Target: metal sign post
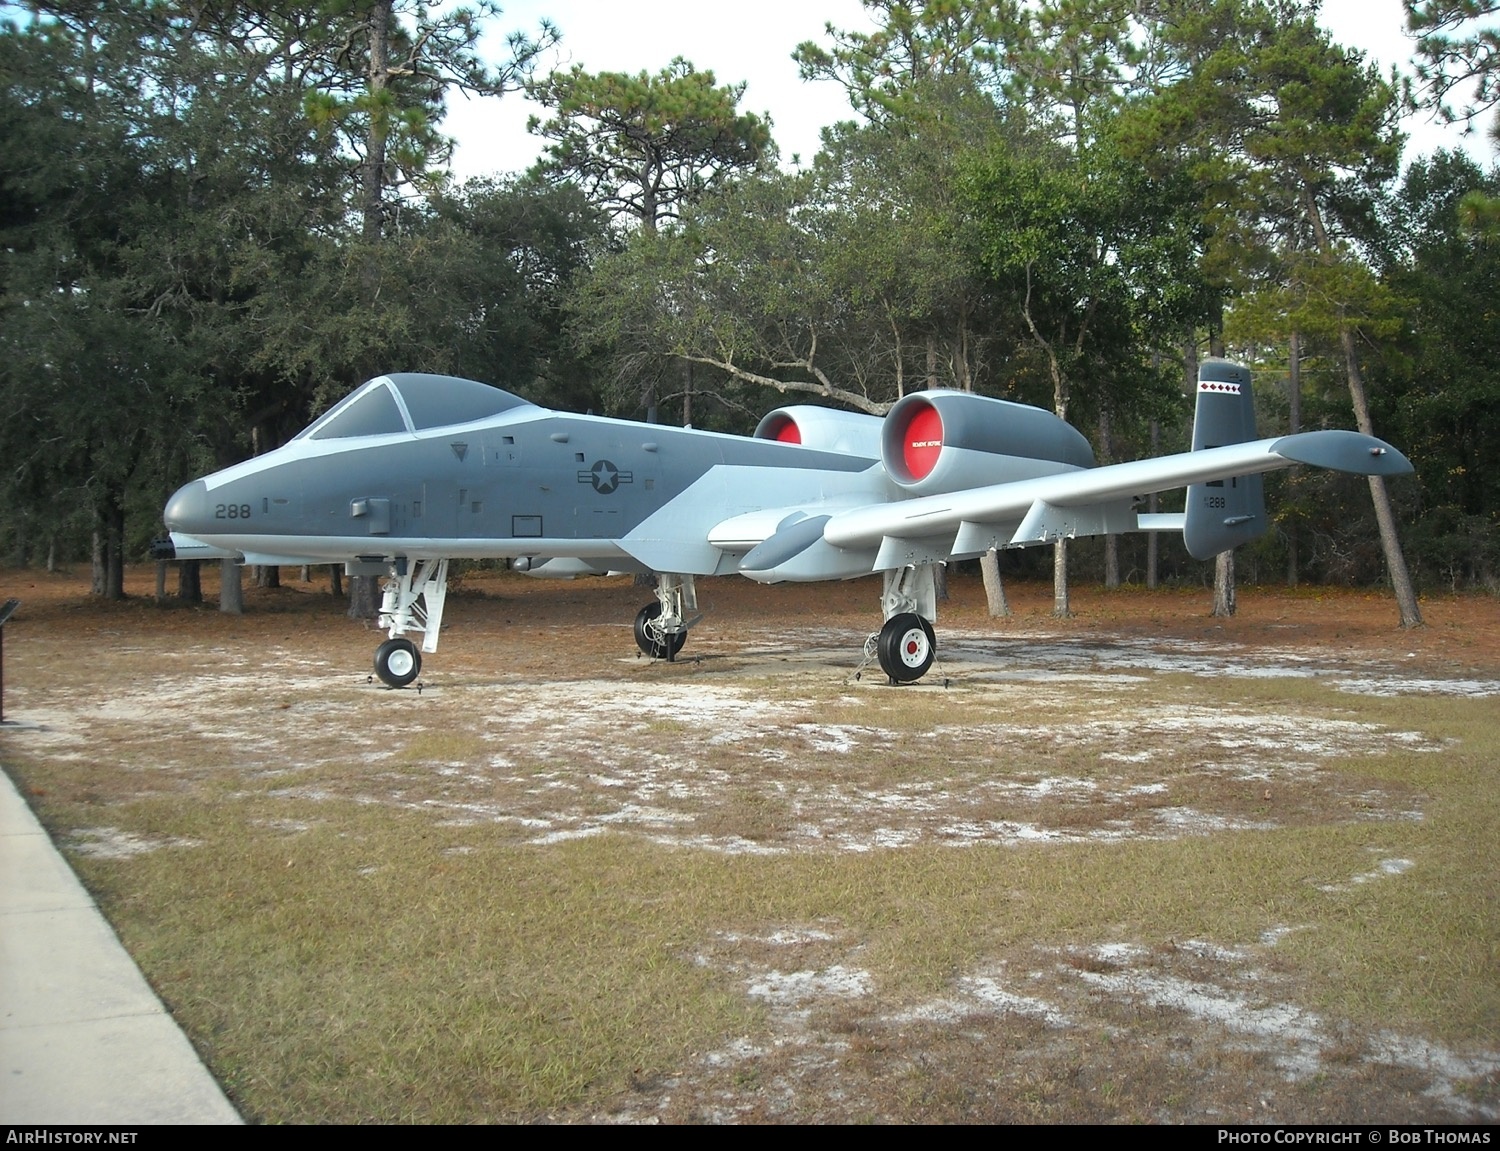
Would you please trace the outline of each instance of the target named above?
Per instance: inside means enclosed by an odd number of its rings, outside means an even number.
[[[4,723],[3,700],[3,644],[4,626],[19,606],[21,601],[13,598],[6,601],[0,608],[0,723]]]

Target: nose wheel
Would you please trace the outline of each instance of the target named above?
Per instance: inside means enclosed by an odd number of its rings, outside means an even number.
[[[417,679],[421,669],[421,654],[414,644],[403,638],[393,638],[385,641],[377,648],[374,659],[375,672],[382,682],[393,688],[403,688]]]
[[[884,624],[877,642],[877,655],[880,665],[893,683],[908,683],[920,679],[930,669],[935,657],[936,645],[934,629],[923,617],[914,613],[905,612],[895,615]]]

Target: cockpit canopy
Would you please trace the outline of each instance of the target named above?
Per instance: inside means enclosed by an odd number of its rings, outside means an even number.
[[[462,378],[420,373],[394,373],[369,380],[294,437],[325,440],[372,435],[408,433],[485,419],[520,406],[528,406],[528,401],[493,386]]]

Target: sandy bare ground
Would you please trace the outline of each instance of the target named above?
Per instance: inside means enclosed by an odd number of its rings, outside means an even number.
[[[1049,588],[1013,587],[1015,618],[990,622],[976,581],[958,578],[939,622],[939,663],[920,685],[892,689],[860,653],[875,620],[873,584],[786,589],[710,580],[701,595],[709,614],[676,664],[652,664],[635,653],[628,622],[645,595],[617,580],[561,584],[510,577],[475,578],[450,604],[442,651],[428,658],[419,691],[387,692],[367,671],[377,638],[313,586],[251,592],[245,617],[149,603],[148,572],[133,573],[138,598],[121,606],[87,602],[74,579],[8,571],[0,594],[24,600],[6,636],[6,714],[36,726],[5,734],[0,752],[86,875],[127,876],[137,860],[174,856],[188,867],[216,849],[214,832],[172,833],[116,814],[153,796],[244,798],[253,835],[296,843],[372,808],[434,830],[454,867],[617,840],[671,861],[702,853],[750,868],[820,867],[877,887],[893,869],[931,868],[934,901],[949,883],[1000,903],[966,927],[892,905],[893,926],[869,910],[808,914],[815,901],[698,921],[670,957],[741,997],[753,1023],[548,1107],[555,1118],[629,1121],[810,1119],[1467,1121],[1500,1119],[1500,920],[1482,898],[1431,956],[1390,921],[1461,884],[1495,889],[1494,841],[1465,847],[1463,875],[1452,870],[1460,794],[1444,790],[1444,764],[1483,771],[1473,733],[1500,716],[1500,607],[1493,599],[1428,600],[1426,629],[1400,633],[1390,602],[1362,592],[1243,593],[1234,620],[1208,619],[1206,592],[1078,592],[1073,620],[1052,620]],[[1368,974],[1330,972],[1359,916],[1413,969],[1457,947],[1473,997],[1361,1009]],[[953,933],[941,964],[902,957],[897,942],[908,933]],[[1278,872],[1237,903],[1232,869],[1262,850]],[[1153,901],[1152,885],[1187,885],[1181,865],[1232,872]],[[259,1117],[291,1119],[245,1086],[238,1099]],[[378,877],[392,862],[372,855],[360,873]],[[213,1061],[216,1040],[194,1035]]]

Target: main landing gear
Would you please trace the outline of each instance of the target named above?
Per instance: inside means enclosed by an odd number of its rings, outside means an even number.
[[[448,559],[407,561],[403,556],[392,565],[392,576],[385,582],[379,624],[388,629],[389,638],[377,648],[374,659],[375,675],[391,688],[404,688],[417,679],[422,665],[422,652],[436,652],[447,588]],[[420,629],[422,633],[421,649],[403,636],[406,631]]]
[[[886,622],[880,631],[870,637],[866,644],[866,657],[875,656],[892,685],[914,682],[924,676],[931,667],[936,654],[936,637],[931,621],[936,616],[936,585],[934,565],[920,564],[884,573],[884,586],[881,602]]]
[[[634,636],[640,651],[654,660],[663,659],[672,662],[684,645],[688,630],[702,618],[699,614],[687,619],[687,613],[697,611],[695,581],[692,575],[660,574],[656,589],[657,601],[646,605],[637,615],[634,624]]]
[[[934,629],[930,623],[915,613],[899,613],[886,622],[876,640],[877,657],[882,668],[893,683],[913,682],[926,674],[935,659],[936,645]]]

